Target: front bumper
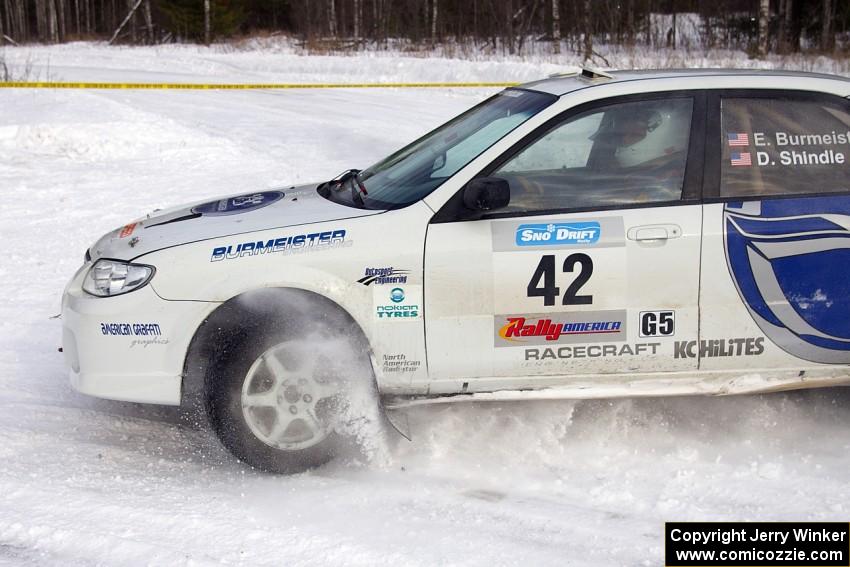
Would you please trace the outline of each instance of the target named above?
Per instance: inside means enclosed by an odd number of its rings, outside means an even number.
[[[94,297],[82,291],[81,286],[83,278],[91,264],[87,263],[77,273],[66,288],[62,302],[63,348],[72,386],[81,393],[114,400],[171,405],[180,405],[183,368],[186,353],[193,335],[198,326],[220,303],[193,301],[167,301],[158,296],[150,285],[126,294],[106,298]]]

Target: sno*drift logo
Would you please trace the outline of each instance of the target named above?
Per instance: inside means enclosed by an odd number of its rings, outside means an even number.
[[[583,222],[536,224],[523,224],[516,229],[515,240],[517,246],[560,245],[574,244],[592,245],[599,241],[601,230],[600,224],[594,221]]]

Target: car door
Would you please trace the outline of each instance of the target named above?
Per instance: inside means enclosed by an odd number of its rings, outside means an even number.
[[[702,342],[695,347],[702,354],[701,369],[716,371],[788,370],[796,375],[800,370],[825,364],[850,364],[850,104],[844,99],[831,95],[793,91],[725,91],[712,94],[709,109],[720,119],[710,121],[707,150],[710,155],[706,176],[701,307]]]
[[[576,108],[543,125],[478,175],[506,180],[510,187],[510,205],[471,221],[452,199],[429,225],[425,250],[425,310],[429,373],[432,392],[536,386],[595,374],[661,372],[696,369],[697,359],[676,353],[677,341],[698,341],[698,297],[702,211],[699,202],[704,141],[705,100],[699,92],[679,92],[608,99]]]

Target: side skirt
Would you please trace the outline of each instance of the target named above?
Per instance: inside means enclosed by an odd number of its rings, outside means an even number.
[[[439,385],[428,395],[405,395],[393,394],[382,396],[383,407],[390,413],[413,406],[465,402],[492,402],[563,399],[586,399],[704,395],[710,396],[765,393],[809,388],[850,385],[850,368],[841,366],[801,370],[797,369],[737,371],[725,371],[693,373],[663,373],[623,375],[601,375],[545,378],[551,385],[542,384],[538,389],[511,387],[509,378],[474,378],[467,381],[469,391],[465,393],[439,393]]]

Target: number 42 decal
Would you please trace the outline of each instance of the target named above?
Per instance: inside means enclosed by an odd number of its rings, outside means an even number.
[[[573,272],[578,264],[579,272],[577,276],[567,289],[561,301],[561,305],[592,305],[593,295],[578,295],[578,291],[587,283],[593,272],[593,261],[586,253],[576,253],[568,256],[565,260],[562,267],[563,272]],[[530,280],[527,287],[527,297],[544,297],[544,305],[549,306],[555,305],[555,300],[560,294],[560,288],[555,285],[556,275],[555,255],[544,255],[541,259]]]

